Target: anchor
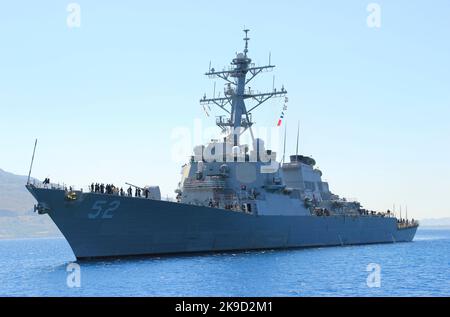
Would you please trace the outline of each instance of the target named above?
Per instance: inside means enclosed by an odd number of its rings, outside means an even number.
[[[44,203],[39,203],[36,205],[35,203],[34,208],[34,212],[38,212],[40,215],[49,213],[52,210]]]

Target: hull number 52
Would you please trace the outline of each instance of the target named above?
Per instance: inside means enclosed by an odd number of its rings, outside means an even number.
[[[118,209],[120,205],[120,201],[115,200],[115,201],[110,202],[99,200],[100,201],[95,201],[95,202],[91,208],[93,212],[89,213],[88,216],[89,219],[111,219],[113,216],[113,212]]]

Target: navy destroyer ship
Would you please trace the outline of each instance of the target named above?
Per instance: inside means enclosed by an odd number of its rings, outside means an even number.
[[[287,91],[283,88],[263,93],[255,92],[247,86],[260,73],[274,69],[275,65],[255,66],[248,54],[249,32],[245,29],[245,49],[233,58],[230,66],[220,71],[210,67],[206,75],[226,81],[223,96],[204,97],[199,101],[203,105],[215,105],[226,113],[215,120],[225,137],[195,147],[189,162],[182,166],[181,180],[176,191],[176,201],[162,200],[158,187],[135,188],[134,196],[130,189],[126,192],[92,185],[89,191],[69,189],[50,183],[47,178],[44,184],[30,182],[25,186],[36,199],[35,212],[49,215],[67,240],[77,259],[139,255],[291,248],[405,242],[412,241],[418,226],[418,222],[399,219],[390,212],[376,212],[363,209],[359,202],[346,200],[331,192],[313,158],[297,154],[290,156],[289,162],[277,161],[276,152],[265,148],[264,141],[253,136],[252,112],[272,97],[286,97]],[[251,134],[251,144],[241,144],[241,136],[245,131]]]

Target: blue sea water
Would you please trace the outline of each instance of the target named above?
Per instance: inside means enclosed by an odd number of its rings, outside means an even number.
[[[419,229],[413,243],[407,243],[319,248],[277,251],[273,250],[236,253],[227,253],[181,256],[128,258],[85,262],[80,262],[80,287],[69,287],[67,283],[67,265],[75,259],[66,241],[62,238],[44,239],[0,240],[0,296],[7,296],[450,296],[450,229]],[[367,280],[369,273],[366,268],[371,262],[380,266],[380,287],[368,287]]]

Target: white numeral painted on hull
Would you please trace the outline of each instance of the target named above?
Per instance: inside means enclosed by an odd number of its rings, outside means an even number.
[[[113,201],[109,203],[107,201],[97,200],[99,201],[95,201],[91,209],[95,212],[93,212],[88,214],[88,218],[91,219],[99,219],[97,218],[106,219],[111,219],[113,216],[113,211],[117,210],[120,205],[120,201]]]

